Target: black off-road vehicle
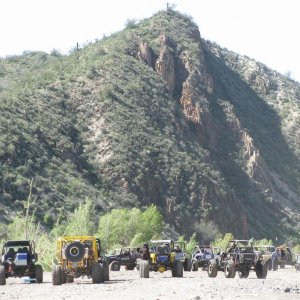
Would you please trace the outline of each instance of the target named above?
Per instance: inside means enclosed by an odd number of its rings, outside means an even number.
[[[43,269],[41,265],[37,264],[38,256],[35,252],[35,246],[33,241],[25,240],[11,240],[6,242],[3,246],[2,252],[2,256],[0,268],[0,285],[6,285],[6,278],[11,277],[30,277],[30,282],[43,283]]]
[[[126,270],[133,270],[136,266],[136,264],[137,258],[141,257],[140,248],[134,248],[126,247],[128,248],[117,249],[113,250],[110,254],[105,256],[110,266],[110,270],[113,271],[118,271],[120,270],[121,266],[125,266]]]
[[[221,255],[220,259],[214,259],[210,260],[208,266],[207,271],[209,277],[216,277],[218,272],[219,271],[223,271],[226,278],[234,278],[237,271],[240,278],[248,278],[250,270],[256,271],[256,276],[261,279],[266,278],[268,272],[266,262],[256,255],[251,241],[247,240],[230,240],[225,250]]]

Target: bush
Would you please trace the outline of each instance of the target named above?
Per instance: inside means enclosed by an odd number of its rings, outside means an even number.
[[[114,209],[110,212],[100,217],[99,223],[98,234],[106,251],[112,249],[115,245],[120,244],[124,246],[130,246],[128,245],[136,246],[148,241],[156,235],[160,235],[164,224],[162,216],[155,205],[151,205],[143,212],[139,209],[135,208],[131,209]]]
[[[229,241],[234,239],[234,237],[232,233],[226,233],[223,238],[221,237],[218,238],[212,242],[212,246],[220,247],[222,250],[226,250],[225,249]]]

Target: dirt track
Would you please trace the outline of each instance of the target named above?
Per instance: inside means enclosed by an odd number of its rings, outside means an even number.
[[[241,279],[237,276],[233,279],[226,279],[223,272],[219,272],[217,277],[213,279],[208,277],[206,272],[201,271],[195,272],[184,272],[184,278],[172,278],[170,271],[161,274],[152,272],[149,279],[141,279],[137,270],[131,271],[110,272],[110,281],[100,285],[92,284],[90,279],[75,279],[75,282],[59,286],[53,286],[51,282],[51,273],[44,273],[44,284],[34,284],[24,283],[24,279],[18,279],[9,278],[6,285],[0,287],[0,299],[44,299],[48,300],[61,299],[120,299],[124,300],[131,299],[149,299],[153,300],[162,299],[237,299],[287,299],[291,300],[296,299],[300,299],[300,272],[296,272],[294,268],[282,269],[275,272],[269,272],[267,278],[263,280],[257,279],[254,272],[250,272],[249,279]]]

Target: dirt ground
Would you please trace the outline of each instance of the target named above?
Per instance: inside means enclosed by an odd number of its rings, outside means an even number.
[[[44,273],[44,283],[41,284],[25,283],[24,279],[16,278],[8,278],[6,286],[0,286],[0,299],[28,299],[32,300],[37,299],[53,300],[58,299],[81,299],[120,299],[124,300],[131,299],[137,300],[148,299],[154,300],[177,299],[259,299],[267,300],[268,299],[287,299],[291,300],[296,299],[300,299],[300,273],[291,267],[286,269],[280,269],[274,272],[269,272],[266,279],[257,279],[255,273],[251,271],[248,279],[241,279],[237,276],[233,279],[226,279],[223,272],[219,272],[217,278],[208,278],[207,272],[203,271],[191,272],[184,272],[184,278],[171,278],[171,270],[164,273],[150,272],[150,279],[140,278],[137,270],[129,271],[122,269],[118,272],[110,272],[110,281],[103,284],[92,284],[91,279],[85,278],[75,279],[75,282],[59,286],[53,286],[51,282],[51,273],[48,272]]]

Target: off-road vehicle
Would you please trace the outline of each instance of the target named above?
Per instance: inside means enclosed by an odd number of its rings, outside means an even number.
[[[272,270],[272,254],[275,250],[275,247],[272,245],[254,245],[254,251],[257,256],[266,263],[268,270]]]
[[[43,269],[41,265],[37,264],[38,256],[35,252],[35,246],[33,241],[27,240],[11,240],[4,243],[2,251],[2,256],[0,268],[0,285],[6,285],[6,278],[11,277],[30,277],[30,282],[43,283]]]
[[[52,270],[52,281],[53,285],[60,285],[69,282],[73,282],[75,278],[82,276],[87,276],[88,278],[92,278],[92,283],[100,283],[109,280],[109,265],[101,256],[101,247],[100,240],[92,236],[65,236],[57,239],[56,246],[56,259],[57,263]]]
[[[176,253],[175,260],[179,260],[181,261],[183,265],[184,271],[191,271],[192,269],[192,260],[188,255],[186,251],[186,242],[180,241],[175,241],[174,244],[174,252]]]
[[[300,254],[295,254],[295,268],[297,272],[300,271]]]
[[[257,278],[266,278],[267,274],[267,266],[265,262],[259,257],[255,254],[252,242],[249,240],[230,240],[225,250],[221,255],[220,259],[214,259],[210,260],[208,266],[207,271],[209,277],[216,277],[218,272],[219,271],[223,271],[226,278],[234,278],[237,271],[240,278],[248,278],[250,270],[255,270]]]
[[[208,269],[207,268],[208,264],[211,259],[219,259],[221,250],[219,247],[216,247],[208,245],[201,245],[195,247],[192,257],[193,264],[192,269],[194,271],[198,271],[198,268],[200,268],[204,271]]]
[[[277,258],[276,264],[275,265],[275,269],[279,267],[278,266],[281,268],[285,268],[286,264],[287,265],[293,266],[295,263],[291,249],[284,244],[278,247],[280,255]]]
[[[136,267],[136,263],[137,259],[141,256],[140,252],[140,248],[134,248],[127,247],[119,249],[114,249],[111,253],[105,256],[110,266],[110,271],[119,271],[121,267],[121,266],[125,266],[126,270],[132,270]]]
[[[172,277],[183,277],[183,265],[181,260],[176,260],[176,253],[174,247],[174,241],[170,240],[152,240],[148,243],[150,247],[150,259],[148,260],[138,259],[138,269],[140,273],[140,277],[145,278],[149,278],[149,271],[161,272],[161,273],[171,269],[172,273]]]

